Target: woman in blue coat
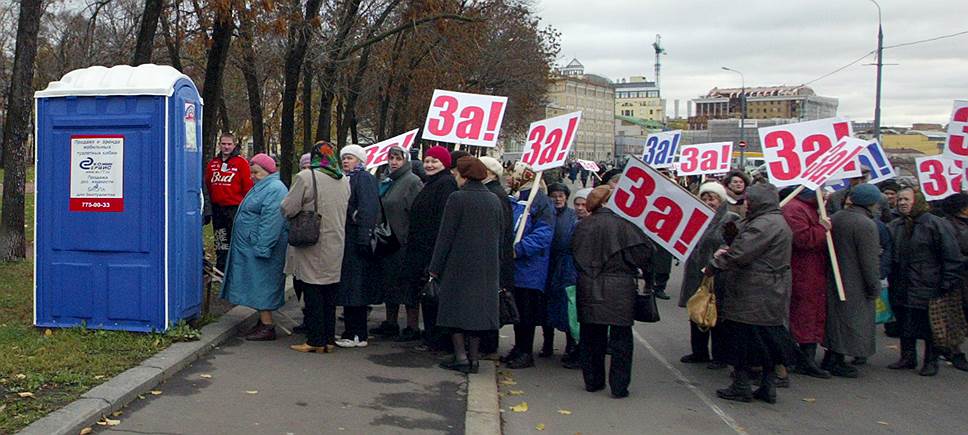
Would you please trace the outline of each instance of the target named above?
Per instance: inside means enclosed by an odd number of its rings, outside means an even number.
[[[255,184],[240,205],[234,221],[233,231],[222,290],[222,297],[232,303],[250,307],[260,311],[259,322],[246,335],[246,340],[257,341],[275,340],[276,336],[271,312],[281,307],[284,303],[285,277],[283,273],[287,243],[287,223],[280,210],[281,203],[289,191],[280,180],[274,160],[266,154],[257,154],[251,158],[251,175]]]
[[[572,256],[571,243],[577,220],[576,212],[567,206],[570,190],[563,183],[555,183],[548,186],[548,194],[554,207],[555,223],[550,255],[550,265],[545,292],[547,307],[547,319],[542,326],[544,341],[539,357],[549,357],[553,355],[554,335],[555,328],[566,333],[565,356],[561,359],[564,365],[577,368],[577,358],[575,342],[570,333],[567,309],[568,305],[566,287],[575,285],[577,278]]]

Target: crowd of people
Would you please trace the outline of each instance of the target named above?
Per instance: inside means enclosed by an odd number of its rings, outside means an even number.
[[[556,330],[565,335],[561,366],[581,370],[587,392],[609,388],[614,398],[629,395],[636,300],[644,294],[664,300],[674,258],[634,225],[605,207],[622,174],[620,167],[594,174],[593,185],[573,192],[567,183],[545,181],[523,161],[511,164],[437,146],[424,150],[422,160],[411,160],[408,150],[390,147],[386,166],[366,171],[364,148],[351,144],[339,150],[325,141],[314,144],[288,188],[280,180],[274,158],[264,154],[242,159],[231,135],[225,134],[205,174],[219,270],[224,270],[223,298],[259,311],[259,321],[244,334],[247,340],[275,340],[273,312],[283,306],[286,276],[291,274],[296,295],[303,300],[303,343],[291,346],[294,351],[320,353],[367,346],[372,335],[399,342],[414,342],[416,351],[442,351],[451,354],[439,367],[476,374],[481,360],[498,351],[498,328],[513,322],[513,348],[498,360],[512,370],[535,366],[535,332],[541,327],[543,341],[536,356],[553,357]],[[779,190],[764,179],[738,171],[694,186],[695,195],[716,213],[684,265],[678,305],[683,308],[701,285],[711,279],[719,321],[711,329],[690,322],[690,351],[680,362],[706,365],[711,369],[730,368],[731,383],[716,394],[726,400],[776,402],[776,388],[789,386],[791,373],[821,378],[858,377],[875,349],[876,326],[886,309],[894,316],[884,324],[888,335],[900,338],[900,358],[890,369],[917,369],[920,375],[935,376],[942,356],[960,370],[968,371],[968,361],[958,347],[968,333],[965,318],[968,313],[968,193],[957,193],[932,207],[916,189],[891,180],[869,185],[866,172],[837,193]],[[387,308],[377,327],[368,330],[369,307],[382,304]],[[575,185],[580,171],[573,164],[560,173]],[[917,339],[925,343],[920,369],[916,356]],[[337,334],[337,307],[342,307],[343,329]],[[819,348],[826,349],[820,363],[816,361]],[[781,208],[781,198],[796,195]],[[400,306],[406,315],[401,328]],[[886,307],[875,308],[880,297]]]

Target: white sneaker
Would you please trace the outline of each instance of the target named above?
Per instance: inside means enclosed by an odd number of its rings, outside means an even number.
[[[368,347],[368,341],[360,341],[356,335],[352,340],[348,339],[340,339],[336,341],[336,345],[343,348],[357,348]]]

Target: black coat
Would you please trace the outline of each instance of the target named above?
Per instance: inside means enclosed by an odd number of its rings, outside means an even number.
[[[501,233],[503,225],[500,201],[479,181],[467,181],[461,190],[450,195],[447,201],[432,258],[428,270],[440,279],[439,307],[437,318],[437,326],[473,331],[499,330],[498,296],[500,268],[500,250],[501,240],[494,235]]]
[[[499,199],[502,210],[502,227],[500,253],[500,259],[501,269],[500,282],[501,288],[510,289],[514,288],[514,257],[513,242],[514,238],[513,211],[506,191],[498,180],[493,180],[484,185]]]
[[[948,221],[952,226],[957,241],[964,260],[968,261],[968,218],[957,217],[951,216],[947,216]],[[968,263],[962,269],[962,302],[968,314]]]
[[[935,215],[926,212],[913,219],[909,232],[907,217],[898,218],[889,224],[893,240],[893,255],[891,271],[889,278],[891,305],[922,309],[927,309],[929,300],[940,296],[948,291],[961,290],[964,261],[950,223]]]
[[[456,181],[450,172],[446,169],[428,177],[425,184],[411,206],[408,241],[404,270],[412,284],[423,280],[432,256],[441,222],[446,208],[446,203],[450,194],[458,190]]]
[[[351,174],[350,179],[351,192],[347,209],[346,233],[340,280],[340,289],[337,300],[337,305],[348,306],[361,306],[380,303],[382,298],[382,291],[376,279],[367,279],[367,273],[372,273],[374,269],[374,260],[371,254],[370,236],[377,223],[380,211],[378,187],[376,178],[364,169]]]
[[[572,243],[575,265],[578,273],[577,286],[577,307],[579,322],[584,323],[629,326],[634,325],[634,303],[637,292],[636,278],[640,269],[646,270],[650,265],[650,259],[655,250],[654,245],[640,229],[630,222],[614,214],[610,209],[602,207],[576,225]]]

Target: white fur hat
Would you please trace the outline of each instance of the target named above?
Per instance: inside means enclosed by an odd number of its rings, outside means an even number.
[[[355,144],[351,144],[343,147],[340,151],[340,156],[341,158],[346,155],[351,155],[357,158],[362,162],[367,162],[366,154],[361,146]]]
[[[708,181],[710,182],[703,183],[700,187],[698,196],[702,197],[702,194],[707,193],[712,193],[718,195],[721,199],[721,201],[727,202],[730,204],[735,204],[735,200],[730,197],[727,193],[725,187],[721,183],[714,181]]]

